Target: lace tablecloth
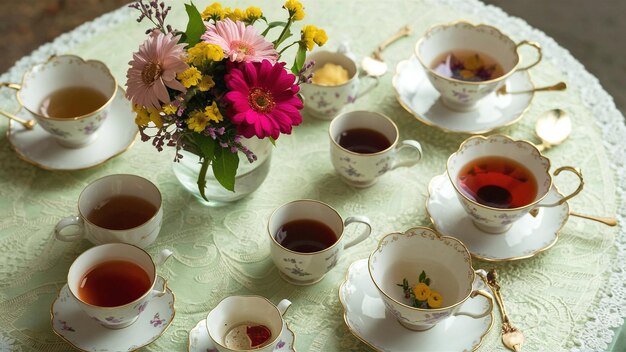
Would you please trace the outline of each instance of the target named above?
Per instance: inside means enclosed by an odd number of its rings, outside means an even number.
[[[283,297],[295,302],[285,318],[297,335],[296,344],[299,351],[355,351],[368,349],[346,329],[337,291],[351,261],[366,257],[385,233],[430,224],[424,208],[428,182],[433,176],[443,173],[446,157],[455,151],[465,136],[447,134],[418,122],[398,105],[391,86],[391,74],[387,74],[373,93],[350,108],[375,110],[394,118],[401,130],[401,137],[417,139],[423,144],[425,157],[417,166],[396,170],[382,177],[376,186],[361,191],[342,184],[330,164],[327,134],[328,123],[309,118],[288,137],[280,137],[268,179],[256,193],[244,200],[222,208],[205,208],[178,184],[171,169],[172,152],[157,153],[150,144],[136,143],[132,149],[98,168],[77,172],[45,172],[18,159],[5,140],[0,149],[0,351],[26,350],[65,351],[70,347],[51,332],[49,307],[64,282],[72,259],[91,246],[88,242],[62,243],[53,239],[52,230],[59,218],[76,212],[76,200],[82,188],[95,179],[112,173],[134,173],[148,178],[159,186],[164,196],[164,224],[158,241],[147,249],[153,255],[165,247],[174,250],[174,258],[165,264],[163,273],[176,295],[176,318],[167,332],[145,350],[162,351],[186,350],[188,332],[223,297],[235,294],[260,294],[277,303]],[[305,21],[327,29],[330,48],[347,39],[360,58],[404,24],[412,24],[414,36],[390,47],[384,54],[393,70],[397,62],[410,56],[416,39],[431,25],[461,19],[496,25],[516,40],[528,39],[542,43],[545,60],[531,72],[537,87],[563,80],[570,86],[566,92],[537,94],[522,121],[501,131],[516,138],[533,139],[533,125],[540,113],[559,107],[570,112],[575,126],[570,139],[560,146],[546,152],[555,165],[574,165],[582,168],[586,183],[584,192],[570,202],[576,212],[618,217],[622,224],[626,221],[626,209],[623,205],[625,184],[626,134],[623,118],[599,83],[571,55],[543,33],[493,7],[467,0],[377,0],[343,1],[323,0],[305,2],[307,17]],[[607,350],[626,315],[625,240],[623,228],[609,228],[590,221],[570,217],[555,247],[530,259],[496,265],[475,261],[476,268],[497,267],[510,313],[527,338],[525,351]],[[372,237],[347,252],[324,281],[311,287],[296,287],[283,282],[269,259],[269,243],[265,228],[271,210],[286,202],[298,198],[315,198],[331,204],[345,216],[361,214],[369,216],[375,229]],[[72,53],[106,62],[120,82],[124,82],[127,63],[143,38],[144,26],[135,22],[135,12],[121,9],[82,26],[20,60],[0,81],[17,82],[28,67],[54,53]],[[498,329],[500,318],[497,313],[495,324],[480,349],[488,351],[503,350]],[[0,107],[10,111],[17,110],[13,92],[1,91]],[[173,25],[184,29],[185,15],[178,1],[171,15]],[[270,18],[277,18],[282,0],[262,4]],[[575,180],[564,177],[556,181],[563,190],[574,187]],[[250,6],[250,1],[230,1],[228,7]],[[0,119],[0,132],[4,135],[8,122]],[[207,6],[207,1],[199,1],[199,7]]]

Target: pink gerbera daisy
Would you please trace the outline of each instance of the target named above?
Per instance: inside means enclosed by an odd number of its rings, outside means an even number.
[[[176,75],[189,67],[185,62],[186,55],[184,51],[185,44],[177,44],[181,36],[174,36],[170,33],[165,34],[155,29],[148,38],[139,48],[138,52],[133,53],[133,59],[129,63],[130,67],[127,72],[127,88],[126,96],[135,104],[146,107],[161,108],[161,102],[169,104],[170,98],[166,87],[185,93],[187,89],[176,79]]]
[[[227,18],[214,24],[207,24],[207,31],[203,34],[201,38],[208,43],[218,45],[223,49],[225,56],[234,62],[260,62],[263,60],[269,60],[273,65],[280,56],[271,43],[266,40],[263,36],[259,35],[253,26],[247,26],[241,21],[234,21]]]
[[[277,139],[280,133],[291,134],[292,126],[298,125],[303,121],[299,110],[303,108],[303,103],[297,96],[300,87],[295,84],[295,76],[287,72],[282,63],[272,65],[267,59],[261,62],[247,63],[232,69],[225,77],[225,81],[229,91],[225,96],[225,100],[230,104],[228,113],[233,123],[237,125],[239,134],[249,138],[255,135],[259,138],[271,137]]]

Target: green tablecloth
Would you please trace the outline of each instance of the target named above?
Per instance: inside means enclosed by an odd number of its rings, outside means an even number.
[[[399,124],[402,138],[418,139],[424,147],[424,158],[417,166],[396,170],[382,177],[376,186],[362,190],[348,187],[338,179],[330,163],[327,133],[328,123],[305,116],[305,121],[292,135],[279,138],[268,178],[255,194],[228,207],[205,208],[179,185],[171,169],[172,151],[157,153],[150,144],[138,142],[130,150],[98,168],[77,172],[47,172],[19,160],[4,139],[0,153],[0,350],[26,350],[65,351],[70,347],[51,332],[49,312],[51,303],[65,280],[69,264],[91,243],[64,243],[54,240],[53,227],[61,217],[75,213],[78,194],[90,181],[112,173],[134,173],[148,178],[158,185],[164,196],[164,223],[158,241],[147,249],[152,255],[167,247],[175,252],[162,271],[176,295],[176,317],[166,334],[145,349],[157,351],[186,350],[187,332],[223,297],[236,294],[260,294],[275,302],[288,297],[294,304],[285,318],[297,335],[298,351],[354,351],[367,349],[345,327],[337,291],[351,261],[366,257],[384,234],[420,225],[430,226],[424,207],[429,179],[443,172],[445,160],[467,136],[448,134],[420,123],[398,105],[391,84],[391,74],[385,75],[376,90],[349,108],[383,112]],[[555,165],[572,165],[581,167],[585,176],[585,190],[569,204],[574,211],[623,218],[624,156],[623,140],[626,136],[623,118],[594,77],[552,40],[521,21],[475,1],[450,0],[442,1],[373,0],[351,1],[305,1],[307,16],[303,24],[312,23],[326,29],[331,40],[326,44],[332,49],[345,39],[359,58],[403,25],[410,24],[415,31],[411,37],[390,47],[384,54],[392,69],[398,61],[408,58],[418,37],[431,25],[461,19],[494,24],[518,41],[526,38],[543,44],[545,60],[531,72],[537,87],[564,80],[570,85],[566,92],[537,94],[522,121],[500,131],[513,137],[533,140],[533,126],[537,117],[547,109],[562,108],[572,115],[574,128],[571,138],[563,145],[546,152]],[[531,259],[493,265],[475,260],[475,268],[496,267],[501,274],[503,292],[513,321],[527,336],[525,351],[606,350],[623,323],[626,294],[624,287],[624,237],[622,228],[611,228],[572,217],[562,230],[560,240],[553,248]],[[265,228],[271,210],[286,202],[298,198],[315,198],[333,205],[343,216],[366,214],[373,221],[374,235],[345,254],[334,269],[321,283],[308,287],[296,287],[283,282],[269,259],[269,243]],[[106,62],[120,82],[124,82],[127,63],[143,38],[144,25],[135,23],[135,13],[126,9],[114,12],[65,35],[19,62],[2,80],[16,81],[32,63],[44,60],[51,53],[72,53]],[[481,348],[487,351],[502,350],[499,333],[500,316],[496,313],[496,321]],[[282,1],[259,1],[269,18],[278,18]],[[13,112],[17,109],[12,92],[1,91],[0,107]],[[185,15],[178,1],[171,15],[171,23],[183,29]],[[576,184],[574,178],[560,177],[556,181],[561,189],[569,190]],[[231,1],[224,6],[241,7],[251,5],[250,1]],[[612,346],[616,352],[626,349],[623,340]],[[6,129],[6,120],[0,120],[0,133]],[[208,1],[199,1],[198,6],[203,8]]]

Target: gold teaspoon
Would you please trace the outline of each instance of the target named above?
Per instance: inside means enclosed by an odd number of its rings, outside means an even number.
[[[24,120],[14,115],[4,111],[0,110],[0,114],[23,125],[26,129],[31,130],[33,129],[37,121],[33,120]]]
[[[522,332],[511,324],[500,291],[500,287],[497,282],[497,273],[495,269],[491,269],[486,275],[486,280],[494,295],[497,304],[500,309],[503,323],[502,324],[502,341],[505,346],[511,350],[517,352],[521,352],[521,347],[525,341],[525,338]]]
[[[567,86],[565,82],[560,82],[551,86],[540,87],[527,90],[510,92],[507,91],[506,84],[502,86],[496,91],[497,95],[516,94],[525,94],[534,92],[549,91],[562,91],[567,89]]]

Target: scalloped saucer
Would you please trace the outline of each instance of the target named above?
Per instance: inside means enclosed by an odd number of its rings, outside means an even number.
[[[174,305],[175,297],[171,290],[167,289],[168,293],[150,301],[135,323],[123,329],[109,329],[104,327],[84,313],[70,292],[66,283],[61,290],[51,309],[51,316],[53,331],[72,346],[82,351],[96,352],[103,351],[133,351],[151,343],[161,336],[167,329],[173,320],[175,313]]]
[[[559,231],[567,221],[569,216],[569,206],[567,202],[552,208],[540,208],[539,214],[535,217],[529,214],[516,221],[508,231],[501,234],[489,234],[478,229],[467,215],[458,199],[453,186],[446,173],[436,176],[430,181],[428,189],[429,194],[426,204],[426,209],[436,230],[443,235],[455,237],[463,242],[473,256],[479,259],[487,261],[511,261],[531,257],[551,247],[557,242]],[[542,202],[551,203],[563,198],[554,184],[549,193]]]
[[[468,351],[477,349],[493,325],[493,311],[488,315],[482,318],[474,319],[465,316],[451,317],[439,323],[429,330],[417,332],[404,328],[393,315],[387,312],[384,303],[371,279],[368,270],[368,259],[361,259],[352,263],[347,272],[346,279],[339,288],[339,297],[344,309],[344,320],[349,330],[360,340],[375,350],[382,351]],[[462,305],[462,309],[478,313],[485,310],[486,301],[469,299]],[[474,289],[488,289],[483,281],[477,275],[473,285]]]
[[[398,63],[392,82],[398,102],[418,120],[429,126],[435,126],[447,132],[481,134],[515,123],[521,118],[533,99],[534,93],[498,95],[494,93],[481,100],[474,111],[462,112],[452,110],[443,104],[439,98],[440,94],[432,85],[428,79],[423,68],[414,55],[408,59]],[[534,85],[527,71],[521,71],[511,75],[506,81],[507,91],[513,92],[533,89]]]
[[[206,325],[206,319],[201,319],[189,333],[189,337],[188,352],[216,352],[218,351],[209,337]],[[285,352],[290,351],[295,352],[295,335],[285,322],[283,327],[283,331],[280,337],[280,339],[274,351],[280,351]]]
[[[97,166],[124,152],[132,146],[138,133],[138,129],[134,121],[134,115],[130,102],[125,98],[123,89],[118,86],[117,95],[113,102],[107,119],[98,131],[98,135],[95,141],[81,148],[72,149],[63,147],[48,133],[37,124],[32,130],[28,130],[20,124],[10,120],[7,132],[7,139],[19,157],[25,161],[46,170],[65,170],[72,171],[86,169]],[[25,119],[30,119],[22,108],[16,115]]]

